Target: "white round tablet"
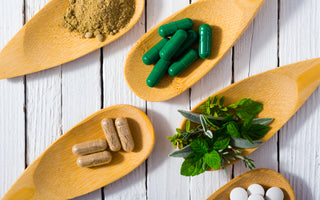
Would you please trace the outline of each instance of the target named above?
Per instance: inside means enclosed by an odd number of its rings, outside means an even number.
[[[284,199],[284,195],[281,189],[277,187],[273,187],[269,189],[268,189],[266,193],[266,200],[282,200]]]
[[[264,197],[260,195],[256,194],[252,194],[254,195],[250,195],[248,199],[249,200],[264,200]]]
[[[263,187],[261,185],[257,184],[253,184],[249,186],[247,190],[248,194],[248,195],[257,194],[263,196],[264,196],[265,192]]]
[[[233,200],[246,200],[248,199],[248,195],[246,190],[240,187],[237,187],[233,189],[230,194],[230,199]]]

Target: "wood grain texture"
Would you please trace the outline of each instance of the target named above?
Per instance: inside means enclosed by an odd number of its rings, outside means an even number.
[[[176,111],[179,109],[187,110],[189,107],[189,93],[188,91],[175,98],[165,102],[148,102],[147,106],[148,110],[147,113],[154,125],[156,137],[156,144],[152,153],[148,160],[148,177],[147,184],[148,188],[147,195],[148,199],[152,200],[173,199],[189,199],[189,178],[180,175],[180,167],[182,163],[182,159],[168,158],[168,154],[174,150],[172,144],[168,141],[166,137],[175,134],[175,128],[179,127],[182,116]],[[169,15],[181,9],[189,4],[189,0],[179,0],[175,1],[167,0],[160,1],[156,0],[147,0],[147,28],[148,30],[160,22]]]
[[[139,19],[143,11],[144,5],[144,0],[135,0],[135,11],[129,23],[115,35],[109,35],[102,43],[95,39],[89,39],[85,40],[75,32],[69,32],[63,25],[63,17],[69,5],[69,0],[52,0],[23,27],[0,53],[0,60],[2,64],[0,67],[0,79],[8,78],[31,73],[57,66],[73,60],[89,53],[102,47],[119,38],[134,26]],[[34,9],[38,10],[38,6],[26,6],[26,9]],[[34,0],[30,0],[29,2],[38,3]],[[21,67],[22,64],[26,67]]]
[[[319,184],[320,170],[319,159],[320,151],[319,147],[320,143],[320,127],[318,122],[320,118],[320,90],[318,89],[305,104],[280,132],[280,157],[279,161],[280,171],[291,183],[296,194],[296,199],[320,199]],[[319,16],[320,2],[317,0],[307,0],[303,1],[293,0],[282,0],[280,6],[281,10],[280,15],[280,44],[279,42],[280,65],[291,63],[297,61],[311,58],[320,57],[319,45],[320,45],[319,31],[320,27],[320,20]]]
[[[26,101],[27,123],[26,129],[27,135],[27,165],[29,165],[51,144],[61,135],[61,67],[56,68],[26,76]],[[50,0],[26,0],[26,22],[41,9]]]
[[[117,104],[126,104],[133,105],[145,112],[146,110],[146,102],[133,94],[126,84],[123,71],[124,62],[130,48],[145,32],[145,15],[143,14],[141,18],[135,26],[127,33],[116,41],[103,48],[103,67],[102,71],[103,83],[103,106],[105,107]],[[146,199],[146,170],[145,163],[144,163],[136,169],[134,171],[118,181],[109,185],[104,188],[104,195],[105,200],[114,199],[123,200],[130,199],[135,200],[142,199]]]
[[[13,79],[0,81],[0,161],[0,198],[2,198],[5,193],[11,186],[24,170],[25,166],[25,132],[24,109],[24,90],[23,77],[19,77]],[[23,2],[20,0],[7,1],[0,1],[0,49],[2,49],[9,40],[23,25]]]
[[[278,0],[267,0],[263,6],[255,19],[248,29],[235,46],[234,51],[234,81],[236,82],[251,76],[277,67],[278,61],[278,54],[277,50],[278,46]],[[265,144],[252,154],[250,156],[255,162],[256,168],[268,168],[276,171],[278,170],[277,151],[277,134]],[[241,162],[235,164],[234,171],[234,177],[250,170]]]

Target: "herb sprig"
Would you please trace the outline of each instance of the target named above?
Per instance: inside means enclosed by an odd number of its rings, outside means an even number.
[[[244,148],[255,148],[264,143],[260,139],[264,137],[271,127],[267,126],[274,120],[271,118],[254,118],[260,113],[263,108],[263,104],[252,100],[248,98],[243,99],[234,104],[228,106],[224,106],[225,97],[219,99],[217,95],[213,98],[209,97],[204,105],[199,107],[201,114],[193,113],[186,111],[178,110],[187,120],[185,130],[176,129],[177,133],[172,137],[167,137],[173,144],[175,148],[179,147],[179,150],[173,152],[168,156],[175,157],[184,157],[185,159],[181,167],[180,174],[186,176],[193,176],[198,175],[204,172],[209,168],[217,169],[222,168],[226,173],[226,165],[237,159],[241,159],[247,168],[254,169],[255,167],[252,160],[247,157],[242,155]]]

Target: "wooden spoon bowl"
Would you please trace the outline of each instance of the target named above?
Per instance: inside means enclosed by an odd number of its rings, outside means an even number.
[[[31,19],[9,42],[0,53],[0,79],[4,79],[27,74],[54,67],[73,60],[87,54],[108,44],[119,38],[127,32],[137,23],[143,12],[145,1],[143,0],[135,0],[135,12],[129,23],[115,35],[108,35],[104,42],[100,42],[95,39],[83,39],[79,33],[69,32],[63,25],[63,18],[69,5],[69,0],[52,0]]]
[[[217,95],[220,97],[225,96],[225,105],[229,105],[235,103],[244,98],[250,98],[253,100],[263,103],[263,109],[258,116],[262,118],[266,117],[274,118],[274,121],[270,125],[271,128],[262,140],[265,142],[271,138],[294,114],[302,105],[319,85],[320,83],[320,58],[297,63],[277,68],[248,78],[227,87],[210,96],[213,97]],[[200,113],[201,111],[197,108],[201,105],[204,105],[207,99],[205,99],[190,112]],[[244,149],[243,155],[247,156],[259,147],[251,149]],[[183,119],[180,129],[185,130],[186,119]],[[229,165],[239,161],[237,160],[231,162]]]
[[[265,0],[199,0],[169,17],[153,28],[141,38],[131,50],[128,55],[125,66],[125,78],[131,90],[139,97],[148,101],[163,101],[174,97],[180,94],[192,86],[211,70],[228,51],[238,39],[255,16]],[[142,56],[157,43],[162,39],[158,33],[158,29],[161,25],[189,17],[194,21],[194,30],[197,30],[201,24],[206,23],[212,26],[213,33],[212,48],[212,56],[205,60],[199,59],[184,71],[177,77],[173,78],[168,75],[165,76],[156,87],[151,88],[147,86],[146,79],[154,67],[146,65],[142,62]]]
[[[224,200],[229,199],[230,192],[235,188],[237,187],[241,187],[245,189],[246,189],[252,184],[259,184],[263,186],[266,192],[268,188],[274,187],[278,187],[283,191],[284,195],[284,200],[295,200],[295,197],[294,192],[291,186],[287,180],[280,174],[272,170],[266,169],[256,169],[243,174],[235,178],[215,192],[215,193],[210,196],[207,200]]]
[[[148,117],[140,110],[132,106],[124,105],[118,105],[101,110],[82,121],[66,133],[46,150],[38,159],[31,164],[2,199],[23,199],[27,200],[32,199],[69,199],[77,197],[95,190],[111,183],[119,179],[127,174],[144,162],[151,152],[153,148],[155,139],[153,127]],[[123,117],[127,118],[135,143],[135,147],[134,151],[129,153],[122,151],[116,152],[112,152],[113,160],[108,164],[100,167],[88,168],[80,168],[77,164],[77,157],[72,152],[73,145],[90,140],[104,138],[104,134],[100,124],[102,119],[106,117],[113,118]]]

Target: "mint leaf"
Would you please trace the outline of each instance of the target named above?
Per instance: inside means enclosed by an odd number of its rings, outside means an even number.
[[[208,167],[208,166],[204,164],[203,158],[203,154],[198,154],[194,152],[195,153],[192,153],[186,158],[182,164],[180,171],[181,175],[188,176],[195,176],[200,174],[206,171]]]
[[[228,134],[237,138],[240,138],[241,137],[240,133],[238,129],[237,123],[233,121],[232,122],[228,122],[225,126],[226,126],[226,129]]]
[[[192,153],[193,152],[194,152],[190,145],[188,145],[183,148],[179,150],[173,152],[168,155],[171,157],[186,157]]]
[[[243,120],[247,120],[254,117],[262,110],[263,106],[264,105],[260,103],[252,100],[247,98],[240,100],[236,105],[235,107],[236,111],[236,115],[241,119]]]
[[[234,115],[232,114],[227,116],[221,120],[221,124],[228,123],[226,122],[234,121]]]
[[[246,134],[247,135],[254,140],[257,140],[263,138],[267,133],[270,129],[270,127],[264,125],[258,124],[252,124]]]
[[[214,169],[218,169],[220,168],[221,160],[219,153],[216,151],[214,150],[209,153],[206,153],[204,156],[204,162],[208,164],[208,166]]]
[[[223,136],[219,136],[221,137],[218,137],[216,141],[214,142],[214,146],[213,144],[215,150],[223,150],[227,148],[230,142],[230,137]]]
[[[208,144],[206,140],[200,137],[196,139],[191,142],[190,144],[191,148],[195,151],[193,152],[201,154],[207,153],[208,149]]]

